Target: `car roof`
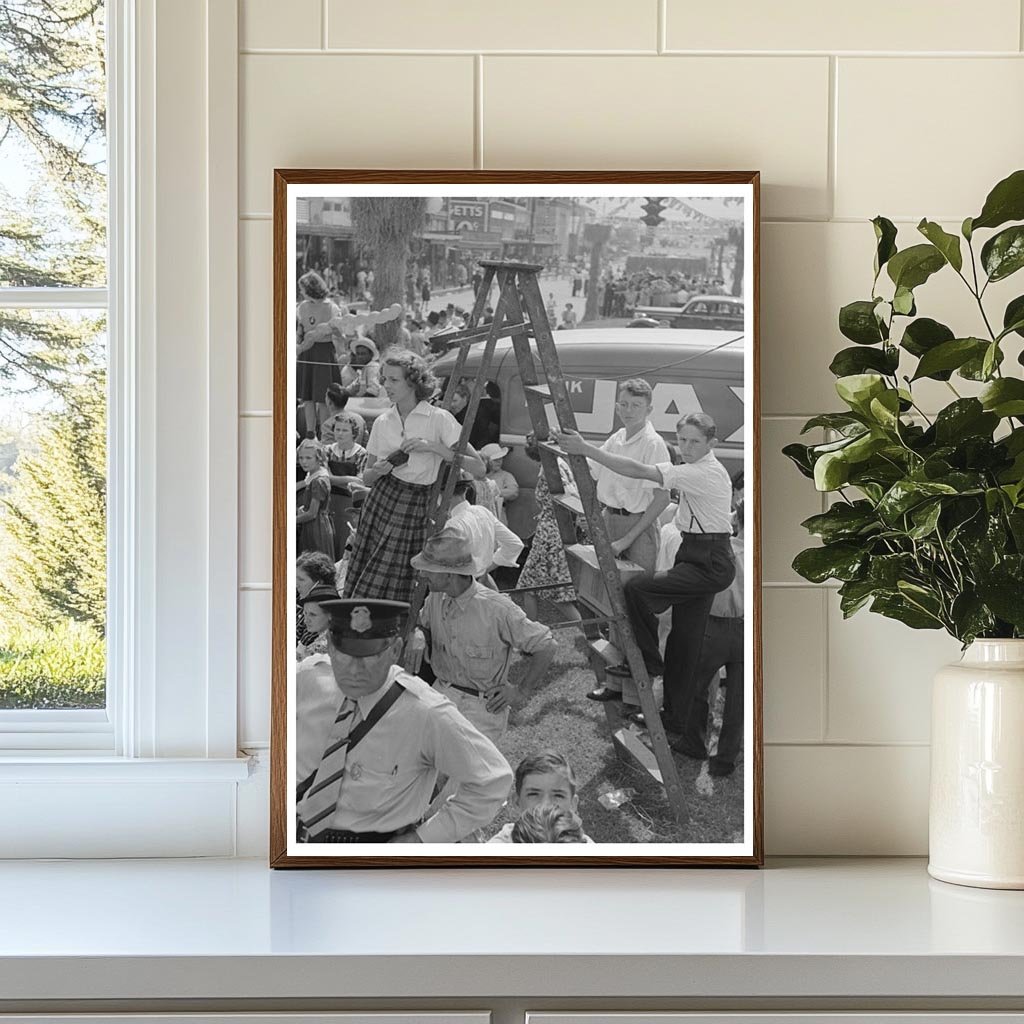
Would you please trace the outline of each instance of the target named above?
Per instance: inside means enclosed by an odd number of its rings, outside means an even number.
[[[693,295],[686,303],[701,301],[712,301],[727,302],[739,305],[743,305],[743,299],[734,296],[707,294]]]
[[[744,335],[738,331],[734,333],[714,330],[668,328],[642,331],[623,327],[611,328],[582,328],[554,332],[556,346],[562,362],[576,362],[572,357],[597,356],[604,350],[626,358],[619,360],[636,363],[639,373],[644,366],[653,367],[671,364],[706,353],[713,363],[726,362],[732,364],[738,356],[741,361],[744,348]],[[497,370],[506,356],[511,356],[512,342],[510,337],[497,340],[492,366]],[[453,351],[438,360],[433,369],[440,374],[447,372],[454,363],[457,352]],[[474,345],[467,357],[467,366],[478,366],[483,349],[483,343]]]

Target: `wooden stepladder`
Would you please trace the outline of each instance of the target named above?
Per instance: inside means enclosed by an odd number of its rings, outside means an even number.
[[[600,676],[600,663],[626,662],[637,688],[657,768],[648,763],[650,753],[634,732],[627,736],[608,713],[617,745],[631,754],[664,786],[678,827],[684,831],[689,821],[686,802],[641,652],[638,647],[626,611],[620,567],[613,553],[586,457],[569,454],[550,440],[549,408],[562,429],[578,429],[538,282],[541,265],[500,261],[480,261],[485,273],[466,329],[448,338],[458,349],[455,365],[447,384],[443,404],[447,406],[462,376],[470,346],[482,342],[484,349],[457,445],[452,472],[438,476],[428,509],[429,533],[445,522],[458,470],[484,389],[497,341],[507,336],[511,338],[548,489],[551,493],[560,534],[569,558],[578,559],[574,516],[582,514],[587,522],[606,599],[586,603],[597,615],[585,623],[607,623],[613,641],[601,639],[591,643]],[[426,593],[425,581],[419,580],[414,588],[407,640],[411,635]],[[558,460],[567,460],[578,490],[579,501],[565,492]],[[492,287],[496,281],[499,295],[492,323],[479,325]],[[541,383],[530,342],[534,343],[544,379]]]

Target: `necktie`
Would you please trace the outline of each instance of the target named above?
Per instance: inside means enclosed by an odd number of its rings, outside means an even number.
[[[307,829],[311,832],[315,826],[335,811],[339,797],[344,771],[350,734],[360,717],[358,704],[347,697],[341,705],[315,777],[299,808],[299,815]]]

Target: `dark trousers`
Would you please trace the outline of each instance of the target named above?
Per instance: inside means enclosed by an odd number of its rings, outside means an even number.
[[[665,699],[665,718],[681,732],[692,700],[694,674],[699,661],[706,624],[714,595],[728,587],[736,573],[728,535],[684,534],[674,565],[670,570],[630,579],[624,587],[625,602],[635,636],[650,675],[663,675]],[[658,629],[656,615],[672,608],[672,626],[663,659],[658,646]]]
[[[694,690],[683,733],[684,744],[691,748],[706,748],[709,713],[709,692],[717,673],[724,668],[726,672],[726,696],[723,720],[716,753],[710,760],[720,766],[733,767],[742,749],[744,713],[744,619],[709,616],[703,640],[700,659],[694,675]]]

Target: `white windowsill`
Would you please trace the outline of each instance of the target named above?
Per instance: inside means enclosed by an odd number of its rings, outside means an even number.
[[[127,758],[108,755],[88,755],[79,750],[64,754],[56,752],[45,754],[37,752],[0,756],[0,783],[37,782],[140,782],[150,780],[161,782],[239,782],[249,778],[252,760],[247,757],[225,758]]]
[[[852,999],[956,1000],[975,1007],[992,998],[1024,1005],[1024,893],[964,889],[929,879],[922,859],[770,859],[765,870],[551,869],[269,871],[264,860],[158,860],[0,863],[0,906],[18,928],[0,929],[0,1013],[6,1001],[111,1000],[188,1002],[193,1011],[205,1001],[331,1000],[337,1010],[352,1000],[475,999],[703,1000]]]

